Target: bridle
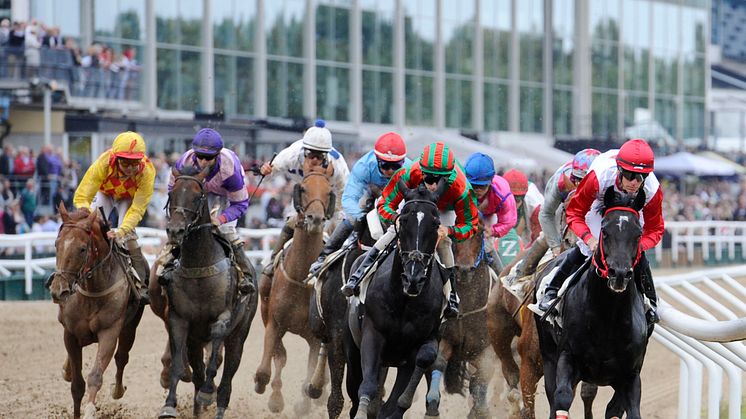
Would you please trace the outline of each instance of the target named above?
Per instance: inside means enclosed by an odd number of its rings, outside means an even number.
[[[213,223],[207,223],[196,225],[204,214],[204,203],[207,199],[207,195],[204,190],[203,181],[193,176],[181,175],[175,178],[174,183],[181,179],[195,182],[199,185],[200,191],[200,195],[197,201],[197,211],[191,208],[180,206],[175,206],[172,210],[170,206],[171,198],[171,194],[170,192],[164,208],[166,210],[168,218],[170,219],[172,213],[181,214],[187,220],[187,212],[194,215],[190,222],[186,224],[185,228],[184,237],[188,236],[191,232],[204,228],[211,228]]]
[[[608,279],[609,270],[605,255],[603,244],[603,234],[600,234],[598,245],[598,251],[593,254],[592,262],[598,276],[605,279]],[[633,213],[638,220],[639,218],[639,213],[633,208],[621,206],[614,207],[610,207],[604,211],[604,218],[612,211],[625,211]],[[633,270],[639,261],[642,253],[638,243],[636,256],[632,266]],[[600,257],[600,261],[598,261],[598,257]]]
[[[82,226],[75,222],[64,222],[60,228],[60,235],[56,241],[60,241],[61,233],[64,228],[72,228],[79,229],[85,232],[87,236],[86,252],[87,256],[86,262],[82,265],[78,271],[61,270],[57,269],[53,272],[54,277],[58,275],[66,280],[69,285],[68,292],[73,292],[77,289],[81,290],[82,294],[86,295],[86,291],[81,287],[79,283],[82,278],[91,279],[96,270],[100,269],[107,260],[111,257],[114,247],[113,243],[109,245],[109,251],[106,256],[99,260],[100,253],[95,245],[92,228],[89,226]],[[93,293],[87,296],[94,296]],[[72,282],[70,279],[72,276]]]
[[[434,256],[434,252],[423,252],[418,249],[407,251],[401,250],[401,246],[399,246],[399,253],[402,260],[402,264],[404,265],[410,262],[422,264],[426,276],[428,275],[430,267],[432,266],[432,261]],[[414,199],[406,202],[403,207],[402,212],[409,204],[420,203],[424,203],[433,206],[437,210],[437,204],[430,200]],[[394,223],[397,236],[401,238],[397,221],[400,215],[398,215]]]
[[[323,212],[325,216],[324,220],[327,221],[332,218],[334,210],[334,206],[336,199],[336,197],[333,191],[330,194],[329,202],[325,203],[321,198],[314,198],[303,205],[301,197],[300,202],[295,202],[294,205],[297,213],[301,216],[297,218],[297,222],[300,227],[305,226],[305,217],[302,216],[315,201],[318,202],[322,205]],[[300,185],[296,185],[296,187],[302,187],[302,183],[312,176],[321,176],[328,181],[327,174],[320,172],[310,172],[305,174]],[[302,197],[303,188],[300,193],[294,192]]]

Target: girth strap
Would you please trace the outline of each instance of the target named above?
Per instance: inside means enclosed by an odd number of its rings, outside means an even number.
[[[224,272],[227,271],[231,264],[228,258],[224,258],[212,265],[206,267],[188,268],[180,265],[175,269],[175,274],[183,278],[203,278],[215,276]]]

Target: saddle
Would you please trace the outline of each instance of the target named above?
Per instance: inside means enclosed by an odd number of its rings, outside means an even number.
[[[522,277],[518,277],[518,269],[524,261],[523,260],[512,267],[508,275],[501,277],[500,280],[504,288],[516,297],[520,301],[524,301],[528,293],[531,292],[531,288],[536,272],[541,272],[546,265],[554,258],[550,248],[542,257],[533,273]]]

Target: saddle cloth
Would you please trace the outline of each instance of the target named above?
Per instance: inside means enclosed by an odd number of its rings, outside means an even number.
[[[500,278],[503,287],[516,297],[520,301],[524,301],[526,294],[531,288],[535,273],[521,277],[518,277],[517,271],[524,261],[521,261],[513,266],[510,271],[509,274]],[[535,272],[540,272],[553,258],[552,250],[548,250],[541,259],[536,267]]]

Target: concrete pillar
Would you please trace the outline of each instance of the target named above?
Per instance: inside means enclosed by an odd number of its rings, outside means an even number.
[[[401,0],[397,0],[395,5],[394,26],[394,50],[393,63],[394,67],[393,80],[393,113],[392,118],[397,130],[401,131],[406,122],[405,111],[406,104],[405,97],[406,86],[405,85],[405,42],[404,19],[404,9]]]
[[[202,4],[203,14],[202,19],[203,23],[201,36],[202,46],[200,79],[201,107],[203,112],[211,113],[215,111],[214,100],[215,93],[214,90],[214,58],[213,35],[213,28],[211,4],[211,0],[203,0]]]
[[[305,5],[305,15],[303,33],[303,55],[304,59],[303,82],[303,110],[304,116],[315,119],[317,115],[316,104],[316,66],[315,54],[316,50],[315,45],[315,2],[312,0],[306,0]]]
[[[256,24],[254,36],[256,55],[254,61],[254,75],[253,79],[254,83],[254,115],[260,118],[267,118],[267,54],[265,24],[264,7],[265,9],[265,0],[257,0],[257,7],[255,20]],[[251,100],[248,98],[238,98],[238,100]]]
[[[574,111],[572,133],[577,136],[588,137],[592,136],[592,100],[591,43],[589,33],[589,0],[575,0],[575,50],[573,60],[573,107]]]
[[[351,108],[349,117],[352,123],[358,126],[362,123],[362,46],[362,14],[360,0],[353,0],[351,8],[350,35],[350,55],[351,59],[350,80],[350,100]]]
[[[146,39],[142,69],[143,73],[143,83],[142,90],[145,108],[148,112],[153,113],[157,110],[157,67],[156,44],[156,29],[155,0],[146,0],[145,5],[145,27]]]
[[[481,1],[475,0],[475,40],[472,53],[474,58],[474,80],[472,84],[472,127],[478,132],[484,131],[484,65],[483,36],[481,24],[481,9],[480,5]]]

